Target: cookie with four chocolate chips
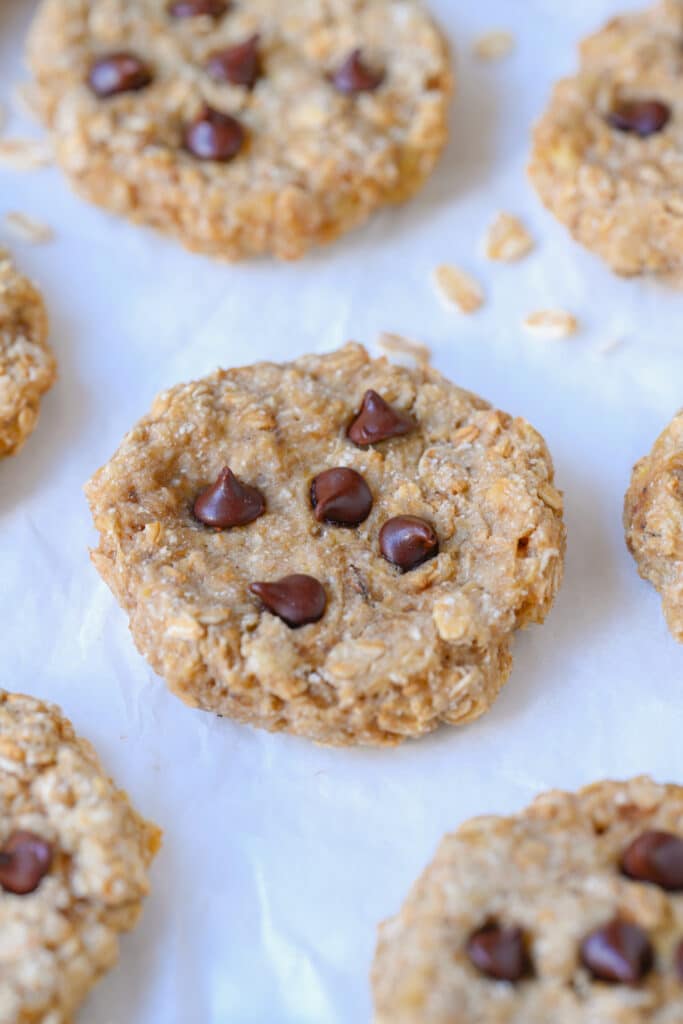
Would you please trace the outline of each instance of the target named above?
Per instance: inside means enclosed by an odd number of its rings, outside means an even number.
[[[662,596],[662,605],[667,622],[674,638],[683,644],[683,409],[666,428],[657,440],[650,454],[639,461],[634,468],[631,483],[625,499],[624,520],[627,544],[636,561],[641,576],[653,583]]]
[[[148,868],[160,844],[160,831],[139,816],[103,770],[91,745],[76,736],[72,727],[57,708],[34,699],[0,690],[0,953],[0,1020],[5,1024],[69,1022],[90,989],[117,960],[119,934],[134,927],[148,889]]]
[[[683,1019],[683,788],[640,778],[625,782],[601,782],[574,793],[552,792],[539,797],[527,810],[511,817],[483,817],[468,822],[443,840],[434,860],[416,884],[398,915],[381,926],[373,973],[376,1024],[634,1024],[673,1024]]]
[[[0,248],[0,457],[17,453],[37,424],[41,398],[52,386],[56,378],[56,362],[48,341],[48,319],[43,299],[38,291],[14,266],[8,254]]]
[[[671,273],[683,270],[683,6],[680,0],[664,0],[643,12],[616,17],[582,44],[580,69],[575,76],[562,80],[555,88],[549,105],[534,131],[530,176],[544,204],[567,226],[578,241],[601,256],[618,274]]]
[[[29,55],[43,117],[52,132],[57,160],[80,193],[98,204],[175,236],[188,247],[220,258],[239,259],[269,252],[286,259],[300,257],[311,245],[326,242],[364,221],[379,205],[407,200],[430,174],[446,142],[448,101],[454,84],[447,44],[420,0],[297,0],[252,0],[248,3],[207,0],[43,0],[30,36]]]
[[[222,371],[164,393],[86,488],[100,542],[93,561],[128,613],[134,642],[172,689],[189,704],[273,730],[288,730],[328,744],[389,744],[478,717],[492,704],[511,671],[510,646],[515,629],[545,619],[562,577],[565,534],[551,459],[542,438],[523,420],[511,418],[427,368],[411,370],[370,358],[362,347],[351,344],[329,355],[304,357],[286,365],[264,364]]]

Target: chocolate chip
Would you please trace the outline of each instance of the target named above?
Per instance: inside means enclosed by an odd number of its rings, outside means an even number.
[[[623,854],[621,864],[622,871],[629,877],[638,881],[649,882],[669,891],[683,891],[683,839],[673,834],[663,831],[651,830],[643,833],[633,841]]]
[[[249,587],[250,592],[257,596],[268,610],[279,617],[293,629],[320,620],[324,614],[327,602],[325,590],[318,580],[308,575],[294,574],[283,578],[275,582],[254,582]]]
[[[34,892],[50,869],[53,857],[52,845],[36,834],[26,831],[16,831],[9,838],[0,851],[0,888],[15,895],[26,895]]]
[[[231,5],[230,0],[173,0],[168,6],[168,12],[170,16],[181,19],[202,16],[209,16],[217,19],[227,12]]]
[[[344,526],[356,526],[365,521],[369,515],[373,504],[372,494],[364,478],[355,470],[341,467],[328,470],[316,476],[311,485],[310,496],[317,520]]]
[[[101,57],[92,63],[88,75],[88,83],[92,91],[101,99],[128,92],[141,90],[150,84],[152,80],[152,74],[150,69],[143,61],[133,54],[121,51],[109,54]]]
[[[265,509],[265,499],[258,489],[242,483],[226,466],[212,485],[200,493],[194,502],[193,511],[196,518],[206,526],[222,529],[248,524],[262,515]]]
[[[637,100],[633,101],[621,101],[610,113],[607,119],[610,126],[621,131],[635,134],[642,138],[658,133],[666,126],[671,117],[671,108],[666,104],[656,100]]]
[[[472,935],[467,944],[467,954],[473,965],[483,974],[493,979],[514,982],[518,981],[532,973],[531,962],[527,951],[523,931],[517,927],[504,927],[494,923],[489,923]]]
[[[617,918],[590,933],[582,942],[580,953],[582,962],[597,980],[615,983],[634,984],[642,980],[652,968],[654,961],[653,949],[646,933],[638,925]]]
[[[347,430],[347,437],[358,446],[366,446],[409,433],[415,428],[415,422],[406,414],[393,408],[375,390],[367,390],[364,396],[359,413]]]
[[[354,95],[364,92],[373,92],[384,82],[385,74],[383,70],[369,67],[364,60],[360,49],[355,49],[332,75],[331,80],[338,91],[346,95]]]
[[[390,519],[383,526],[380,532],[379,540],[381,553],[388,561],[397,566],[404,572],[411,570],[437,555],[439,551],[439,539],[433,527],[427,521],[415,516],[405,515]]]
[[[187,128],[185,134],[185,145],[189,152],[200,160],[228,162],[238,154],[245,140],[245,132],[240,122],[233,117],[205,106],[201,113]]]
[[[244,42],[210,54],[206,64],[206,70],[215,80],[245,87],[249,89],[253,88],[261,73],[261,64],[259,50],[259,36],[255,35]]]

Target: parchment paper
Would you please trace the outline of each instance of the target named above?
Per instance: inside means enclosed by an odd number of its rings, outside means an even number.
[[[629,1],[585,0],[431,0],[458,53],[460,92],[453,114],[452,144],[434,179],[416,200],[299,264],[225,266],[185,253],[175,244],[110,217],[74,198],[57,172],[0,173],[0,223],[8,210],[19,210],[51,223],[57,239],[42,248],[11,242],[19,264],[42,284],[50,309],[62,378],[44,405],[39,430],[18,458],[0,464],[0,612],[2,685],[59,702],[139,808],[165,828],[165,844],[153,872],[153,892],[138,930],[124,940],[120,965],[98,988],[81,1015],[82,1024],[353,1024],[370,1018],[368,978],[377,922],[397,909],[443,833],[473,814],[517,810],[542,789],[647,771],[662,779],[683,780],[683,650],[667,635],[656,593],[639,579],[624,544],[620,511],[631,468],[683,401],[683,296],[651,281],[619,281],[544,212],[524,179],[529,125],[545,104],[551,81],[574,68],[577,39]],[[397,331],[430,344],[437,368],[512,413],[525,415],[547,438],[566,497],[569,546],[565,586],[547,623],[517,639],[513,676],[495,708],[476,724],[387,752],[326,750],[287,736],[273,736],[185,709],[134,651],[124,615],[90,564],[87,548],[96,541],[81,488],[162,388],[227,365],[330,349],[351,337],[371,345],[381,330]],[[478,253],[479,238],[498,208],[523,216],[540,244],[519,266],[488,265]],[[444,311],[432,292],[430,273],[441,260],[458,263],[486,282],[487,304],[474,318]],[[0,98],[5,102],[21,73],[21,46],[33,2],[0,0]],[[575,312],[583,326],[576,338],[552,343],[528,339],[518,326],[526,312],[556,304]],[[472,39],[485,28],[512,27],[519,43],[515,54],[495,66],[476,62],[469,53]],[[16,116],[6,128],[11,135],[39,131]]]

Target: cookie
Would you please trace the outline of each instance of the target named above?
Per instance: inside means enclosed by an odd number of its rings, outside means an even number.
[[[48,343],[48,321],[42,297],[33,285],[15,269],[7,253],[0,249],[0,457],[15,454],[22,446],[37,424],[41,397],[53,384],[56,378],[56,363]]]
[[[5,1024],[67,1024],[93,985],[118,960],[118,934],[133,928],[148,890],[148,868],[160,844],[160,832],[132,809],[127,798],[105,774],[91,745],[79,738],[58,708],[29,697],[0,691],[0,954],[0,1020]]]
[[[675,639],[683,643],[683,410],[680,411],[657,440],[650,454],[636,464],[625,500],[624,521],[627,544],[636,561],[641,576],[654,584],[661,594],[664,613],[669,627]]]
[[[540,797],[526,811],[511,817],[486,817],[472,820],[443,840],[436,856],[413,889],[398,915],[381,926],[373,973],[376,1024],[673,1024],[683,1019],[683,788],[639,778],[625,782],[600,782],[573,794],[554,791]]]
[[[534,133],[530,176],[543,202],[583,245],[599,255],[620,275],[677,274],[683,267],[683,119],[683,2],[667,0],[645,11],[612,19],[602,30],[582,43],[579,73],[558,83]]]
[[[411,370],[370,358],[360,345],[351,344],[332,354],[305,357],[284,365],[262,364],[219,372],[162,394],[86,489],[100,541],[93,562],[128,613],[135,644],[174,691],[189,704],[272,730],[288,730],[328,744],[389,744],[478,717],[490,706],[509,675],[511,635],[518,627],[544,619],[561,581],[564,549],[561,496],[554,487],[552,461],[542,438],[523,419],[514,419],[455,386],[429,367]]]
[[[448,46],[419,0],[300,0],[294,5],[277,0],[251,0],[248,4],[208,0],[43,0],[30,36],[29,61],[37,83],[41,112],[53,136],[57,159],[78,191],[91,201],[178,238],[187,248],[232,260],[268,253],[287,259],[298,258],[312,245],[329,241],[364,221],[379,205],[407,200],[431,173],[447,139],[447,105],[453,88]]]

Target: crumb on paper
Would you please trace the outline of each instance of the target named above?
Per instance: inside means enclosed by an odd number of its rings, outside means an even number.
[[[19,171],[28,171],[48,166],[52,161],[49,144],[44,141],[19,138],[0,139],[0,166]]]
[[[471,314],[475,312],[482,306],[484,299],[484,293],[479,283],[470,275],[461,269],[450,264],[441,264],[434,271],[434,283],[440,297],[449,309],[457,308],[462,314]]]
[[[11,211],[5,217],[5,224],[8,230],[17,238],[35,244],[48,243],[54,236],[54,232],[49,225],[21,212]]]
[[[510,31],[502,29],[494,29],[486,32],[475,39],[473,45],[473,53],[480,60],[492,61],[499,60],[511,53],[515,46],[515,37]]]
[[[526,332],[532,336],[548,340],[564,339],[576,333],[578,329],[578,321],[573,315],[562,309],[546,309],[530,313],[523,321],[523,326]]]
[[[392,332],[382,332],[378,338],[377,345],[379,349],[389,355],[405,356],[412,360],[419,365],[429,364],[431,360],[431,352],[428,346]]]
[[[513,262],[519,260],[529,253],[534,246],[534,241],[525,226],[519,218],[506,212],[500,212],[489,227],[484,238],[484,251],[487,258],[493,261],[506,262]]]

